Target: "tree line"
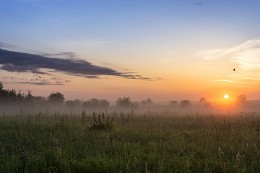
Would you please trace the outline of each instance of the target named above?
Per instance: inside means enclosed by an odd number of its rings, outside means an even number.
[[[4,88],[3,84],[4,83],[0,82],[0,105],[3,106],[10,106],[14,105],[27,106],[33,106],[31,105],[38,106],[48,105],[57,106],[64,106],[71,109],[82,107],[85,108],[106,108],[110,105],[109,101],[105,99],[101,99],[93,98],[89,100],[85,101],[77,100],[79,99],[73,100],[66,100],[65,102],[65,98],[64,95],[60,92],[55,92],[51,93],[48,97],[36,96],[32,95],[32,91],[28,90],[27,94],[21,93],[20,89],[18,92],[14,89],[9,90]],[[130,108],[128,107],[134,108],[138,106],[140,104],[137,102],[133,102],[130,97],[125,97],[121,98],[118,98],[117,102],[116,100],[116,105],[123,108]],[[140,103],[144,105],[149,105],[154,103],[152,101],[149,97],[149,99],[141,101]]]
[[[45,105],[60,106],[64,106],[70,109],[79,108],[79,107],[86,108],[105,108],[109,107],[110,103],[107,99],[101,99],[93,98],[89,100],[85,101],[77,100],[79,99],[73,100],[65,100],[64,95],[60,92],[55,92],[51,93],[48,97],[37,96],[33,96],[31,91],[29,89],[26,94],[23,93],[19,90],[18,92],[14,89],[9,90],[4,88],[3,84],[4,83],[0,82],[0,106],[9,106],[14,104],[24,106],[38,105],[40,106]],[[116,106],[123,108],[135,108],[139,106],[150,106],[154,104],[150,98],[140,101],[141,102],[132,101],[130,97],[121,97],[123,98],[118,98],[116,102]],[[174,107],[178,106],[183,108],[191,106],[192,102],[186,99],[180,101],[172,100],[168,102],[170,106]],[[208,108],[212,105],[204,98],[198,100],[198,105]],[[245,95],[239,95],[236,100],[237,104],[241,105],[245,104],[247,100]]]

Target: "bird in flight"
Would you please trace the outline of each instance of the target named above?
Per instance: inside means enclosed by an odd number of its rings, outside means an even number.
[[[235,67],[233,70],[234,71],[236,71]]]

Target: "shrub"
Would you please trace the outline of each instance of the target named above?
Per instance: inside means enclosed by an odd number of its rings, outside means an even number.
[[[103,112],[101,116],[100,114],[96,115],[93,111],[93,122],[89,129],[91,130],[102,131],[109,131],[113,129],[113,119],[112,117],[111,119],[109,115],[105,116],[105,115]]]

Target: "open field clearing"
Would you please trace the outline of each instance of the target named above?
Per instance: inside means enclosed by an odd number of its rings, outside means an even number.
[[[0,120],[0,172],[49,172],[101,172],[156,172],[154,173],[164,172],[260,172],[260,113],[244,113],[232,115],[213,115],[187,114],[179,115],[175,113],[164,113],[158,114],[154,113],[136,114],[132,112],[128,113],[89,114],[84,112],[81,114],[48,114],[40,113],[32,115],[15,115],[11,116],[1,115]]]

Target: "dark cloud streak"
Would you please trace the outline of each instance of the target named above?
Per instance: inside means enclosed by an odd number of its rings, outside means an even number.
[[[64,85],[64,83],[60,83],[56,82],[57,83],[43,82],[31,82],[28,81],[24,82],[16,82],[14,83],[25,84],[38,85],[42,86],[47,85]]]
[[[52,58],[42,55],[18,52],[6,50],[0,48],[0,64],[2,65],[1,69],[11,72],[31,72],[37,74],[49,74],[40,70],[43,69],[49,69],[53,70],[67,73],[71,75],[84,77],[89,78],[98,78],[98,76],[103,75],[117,76],[129,79],[152,80],[146,77],[142,77],[141,75],[137,75],[128,73],[122,73],[110,68],[93,65],[92,63],[82,60],[70,59]],[[63,54],[56,54],[61,56]]]

